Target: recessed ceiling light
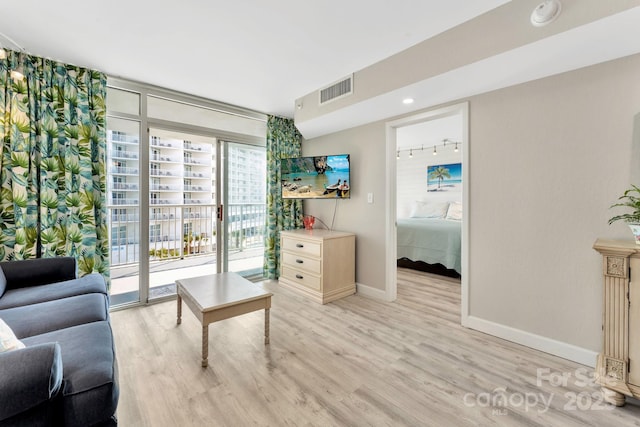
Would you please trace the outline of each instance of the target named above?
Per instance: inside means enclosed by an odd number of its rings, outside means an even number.
[[[406,98],[402,100],[403,104],[412,104],[414,101],[414,99],[412,98]]]

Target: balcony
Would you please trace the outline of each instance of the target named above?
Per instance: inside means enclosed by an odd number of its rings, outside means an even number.
[[[119,205],[117,206],[126,205],[138,205],[140,200],[136,199],[118,198],[114,199],[110,200],[111,205]]]
[[[183,146],[184,150],[199,153],[211,153],[212,149],[212,146],[207,144],[203,145],[199,144],[194,144],[188,141],[184,141]]]
[[[183,175],[184,177],[202,179],[211,179],[210,177],[210,173],[197,172],[191,171],[184,171]]]
[[[110,186],[112,190],[122,190],[137,191],[139,188],[138,184],[118,183],[114,183]]]
[[[137,213],[131,214],[113,214],[112,212],[111,217],[111,221],[114,222],[135,222],[139,221],[139,216]]]
[[[181,205],[183,204],[181,199],[151,199],[150,202],[151,205]]]
[[[203,187],[204,186],[188,185],[184,185],[183,190],[189,192],[211,192],[211,188]]]
[[[182,187],[176,185],[156,184],[152,184],[149,188],[153,191],[182,191]]]
[[[212,203],[212,199],[210,198],[206,199],[184,199],[184,204],[187,205],[193,205],[210,204]]]
[[[160,208],[161,212],[151,213],[150,220],[161,220],[157,223],[150,223],[149,248],[150,273],[150,291],[151,295],[171,287],[176,278],[208,274],[215,269],[217,254],[215,220],[215,206],[210,204],[201,206],[184,206],[174,205]],[[229,271],[261,271],[264,251],[265,204],[252,204],[250,205],[231,205],[227,207],[229,214],[228,234],[227,232],[229,267]],[[111,288],[112,304],[129,301],[137,294],[139,277],[140,243],[131,239],[132,234],[127,233],[124,237],[111,242]],[[123,223],[114,220],[122,215],[110,214],[110,229],[126,225],[132,233],[139,233],[140,223]],[[190,231],[185,235],[184,231],[187,224]],[[131,215],[138,216],[138,209]]]
[[[173,149],[177,149],[181,148],[180,144],[176,141],[170,141],[166,140],[156,139],[152,137],[150,146],[151,145],[153,147],[157,147]]]
[[[176,163],[180,163],[179,159],[164,155],[151,155],[149,159],[153,162],[159,162]]]
[[[180,177],[180,176],[179,172],[159,169],[154,170],[153,167],[150,171],[150,175],[152,176],[171,177]]]
[[[110,168],[110,172],[115,175],[138,175],[140,171],[136,168],[122,167],[117,166],[113,166]]]
[[[116,151],[112,151],[111,156],[112,159],[138,159],[138,156],[139,157],[137,152],[127,151],[122,151],[114,150]]]
[[[116,132],[108,132],[108,137],[109,141],[114,142],[120,143],[139,144],[139,139],[137,135],[132,135]]]

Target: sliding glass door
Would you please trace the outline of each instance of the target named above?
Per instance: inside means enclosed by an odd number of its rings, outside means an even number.
[[[220,248],[216,240],[218,233],[218,196],[220,192],[216,185],[220,182],[217,154],[218,143],[216,138],[173,130],[149,128],[149,213],[148,218],[149,240],[149,300],[175,294],[175,280],[219,272]]]
[[[224,270],[236,272],[245,277],[261,276],[263,267],[265,219],[266,215],[266,153],[264,147],[244,144],[226,142],[224,146],[225,159],[224,188],[224,203],[226,207],[224,211],[225,245]]]
[[[108,198],[110,245],[111,306],[120,306],[170,298],[175,294],[175,279],[235,270],[245,276],[261,276],[264,245],[263,237],[266,195],[266,163],[265,154],[266,116],[235,107],[161,89],[110,78],[107,115],[108,143]]]

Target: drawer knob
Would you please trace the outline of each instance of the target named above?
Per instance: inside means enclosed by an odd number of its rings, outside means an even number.
[[[303,264],[304,261],[300,259],[296,259],[296,263],[301,264]]]
[[[298,274],[296,274],[296,278],[299,279],[303,279],[304,277],[302,275]]]
[[[298,248],[302,248],[305,246],[301,243],[297,243],[296,246]]]

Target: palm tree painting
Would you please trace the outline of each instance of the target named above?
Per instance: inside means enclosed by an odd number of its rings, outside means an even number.
[[[428,166],[427,170],[428,184],[428,191],[434,191],[443,192],[441,191],[456,192],[461,191],[462,185],[461,163],[453,163],[455,164],[436,165]]]

